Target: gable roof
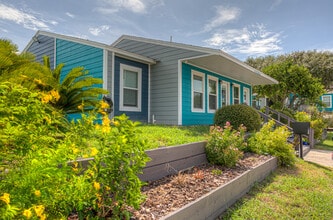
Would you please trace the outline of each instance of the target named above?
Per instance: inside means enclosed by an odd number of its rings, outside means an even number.
[[[184,62],[207,69],[213,72],[221,74],[252,85],[278,84],[278,81],[273,78],[250,66],[221,50],[210,48],[179,43],[165,41],[133,36],[127,35],[123,35],[115,41],[111,46],[116,47],[120,42],[128,40],[133,41],[141,42],[163,46],[176,48],[180,49],[200,52],[206,54],[198,57],[190,57],[183,59]]]
[[[117,48],[111,46],[106,44],[93,41],[76,37],[63,35],[61,34],[53,33],[45,31],[37,31],[25,48],[24,47],[23,52],[26,52],[31,45],[37,40],[38,40],[38,36],[42,35],[55,38],[69,41],[94,47],[107,50],[115,53],[120,56],[131,59],[134,59],[144,63],[153,64],[157,63],[156,62],[155,60],[138,54],[133,53]]]

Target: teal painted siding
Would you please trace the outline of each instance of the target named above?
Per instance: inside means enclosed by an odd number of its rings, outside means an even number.
[[[236,84],[240,85],[240,102],[242,103],[244,102],[243,98],[243,92],[244,88],[248,88],[250,92],[250,103],[252,102],[251,93],[252,95],[252,90],[251,86],[231,79],[225,77],[209,71],[187,64],[183,63],[182,66],[182,125],[206,125],[213,124],[214,113],[210,113],[208,110],[208,100],[207,96],[208,92],[207,84],[208,80],[208,76],[212,76],[218,78],[219,81],[218,86],[218,108],[222,107],[221,106],[221,86],[220,81],[230,82],[229,96],[231,98],[229,103],[233,103],[232,85]],[[192,112],[192,81],[191,83],[192,77],[192,70],[194,70],[204,74],[205,75],[204,80],[205,86],[204,103],[205,107],[204,112]]]
[[[84,69],[88,71],[91,76],[95,78],[103,79],[103,49],[98,48],[69,41],[58,39],[56,39],[56,65],[63,63],[65,64],[62,70],[60,80],[62,81],[67,74],[75,67],[84,67]],[[68,117],[69,120],[76,120],[81,118],[81,114],[70,114]],[[101,88],[104,86],[101,84],[95,86]]]
[[[76,67],[83,67],[89,71],[89,75],[93,76],[94,78],[98,78],[103,79],[103,49],[97,48],[90,46],[68,41],[59,39],[56,39],[56,65],[61,64],[59,63],[64,63],[65,65],[62,70],[61,81],[70,70]],[[102,89],[102,84],[98,86]]]

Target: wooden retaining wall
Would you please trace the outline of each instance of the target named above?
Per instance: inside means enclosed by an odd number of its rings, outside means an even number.
[[[203,164],[207,162],[205,151],[206,141],[203,142],[199,142],[188,144],[171,147],[164,147],[152,150],[147,150],[146,153],[151,159],[143,170],[143,174],[140,174],[139,177],[142,181],[150,181],[159,179],[164,177],[168,175],[175,174],[183,170],[199,165]]]

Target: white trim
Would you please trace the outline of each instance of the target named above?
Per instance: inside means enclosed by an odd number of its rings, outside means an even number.
[[[332,96],[330,95],[322,95],[322,102],[325,103],[324,100],[324,98],[328,97],[330,105],[323,107],[326,108],[332,108]]]
[[[54,70],[56,67],[56,63],[57,51],[57,47],[56,38],[54,38],[54,60],[53,64],[54,68],[53,66]]]
[[[221,96],[220,98],[224,97],[222,95],[222,89],[224,85],[226,89],[226,102],[225,106],[231,105],[230,104],[230,82],[226,81],[222,81],[221,84]],[[222,99],[221,102],[221,107],[224,107],[222,103]]]
[[[183,64],[182,60],[178,60],[178,125],[182,125],[182,62]]]
[[[250,96],[251,98],[250,92],[250,88],[246,87],[243,87],[243,103],[245,103],[250,106],[251,106],[251,101]],[[244,99],[246,92],[247,90],[247,97],[248,98]]]
[[[108,77],[107,72],[108,74],[108,52],[105,48],[103,51],[103,89],[106,89],[107,90]]]
[[[197,71],[192,69],[191,72],[191,111],[193,112],[197,112],[204,113],[205,111],[205,101],[206,97],[205,92],[205,78],[206,78],[204,73]],[[202,109],[200,108],[195,108],[194,105],[194,76],[197,76],[202,77]]]
[[[150,110],[151,106],[151,99],[150,101],[151,97],[151,65],[148,65],[148,123],[152,122],[151,121],[151,108]]]
[[[116,102],[114,94],[115,90],[114,91],[115,81],[115,67],[114,69],[115,65],[115,53],[111,51],[112,54],[111,59],[111,86],[112,86],[111,91],[111,95],[113,103],[113,110],[111,114],[112,119],[114,116],[115,108],[115,104]],[[117,100],[118,102],[120,101],[118,100]]]
[[[127,65],[123,64],[120,64],[120,83],[119,90],[120,88],[119,103],[119,109],[120,111],[124,111],[141,112],[142,104],[142,69],[140,68]],[[137,89],[138,93],[137,102],[138,106],[136,107],[132,107],[124,106],[123,101],[123,74],[124,70],[128,70],[130,71],[137,72],[138,74],[138,87]]]
[[[218,108],[218,92],[219,94],[218,89],[218,78],[216,77],[214,77],[210,75],[208,75],[207,84],[207,100],[208,112],[211,113],[215,113],[215,112]],[[210,109],[210,94],[209,90],[210,88],[209,84],[209,80],[215,81],[216,83],[216,94],[215,92],[216,109]]]
[[[238,104],[242,103],[241,102],[241,97],[240,84],[233,83],[232,86],[232,104],[235,104],[235,97],[234,88],[238,88]]]

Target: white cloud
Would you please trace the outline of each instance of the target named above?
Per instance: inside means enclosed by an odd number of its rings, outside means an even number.
[[[212,37],[204,41],[210,46],[218,47],[229,53],[240,53],[250,55],[263,55],[278,52],[282,50],[281,45],[281,33],[276,33],[267,31],[264,25],[260,24],[252,25],[252,26],[239,29],[222,30],[222,31],[214,33]]]
[[[66,15],[71,18],[74,18],[75,16],[75,15],[69,12],[66,12]]]
[[[44,21],[35,17],[34,15],[26,13],[15,8],[7,6],[3,4],[0,4],[0,19],[8,20],[17,23],[15,24],[23,25],[25,28],[33,30],[43,29],[46,30],[50,30],[50,26],[46,23],[49,23],[53,25],[59,24],[55,21]]]
[[[99,36],[101,33],[110,29],[110,26],[106,25],[104,25],[94,28],[89,28],[89,32],[93,35],[95,36]]]
[[[216,9],[216,14],[214,18],[207,24],[205,25],[204,30],[206,32],[208,32],[220,26],[228,23],[239,18],[241,11],[239,8],[233,7],[229,7],[217,6]]]
[[[99,1],[105,4],[103,7],[96,8],[98,9],[96,10],[104,14],[111,14],[117,12],[122,9],[130,11],[134,13],[141,14],[147,13],[146,12],[149,7],[153,7],[157,5],[164,5],[163,0],[101,0]]]

